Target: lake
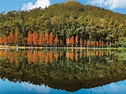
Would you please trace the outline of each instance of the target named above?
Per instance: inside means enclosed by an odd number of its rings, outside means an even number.
[[[64,50],[53,49],[49,50],[0,50],[0,94],[126,94],[126,89],[125,91],[126,83],[126,55],[125,51],[115,50],[100,50],[96,49],[90,50]]]

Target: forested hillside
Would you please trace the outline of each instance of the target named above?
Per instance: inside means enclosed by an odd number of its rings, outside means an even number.
[[[77,2],[67,2],[65,3],[52,5],[47,8],[44,9],[38,8],[32,10],[26,11],[11,11],[5,14],[3,13],[0,14],[0,44],[3,45],[16,45],[16,44],[29,46],[33,45],[40,46],[86,46],[84,47],[90,46],[88,47],[95,46],[101,46],[99,47],[106,46],[112,46],[117,47],[122,45],[120,41],[124,41],[126,36],[126,15],[124,15],[107,10],[96,7],[95,6],[83,5]]]

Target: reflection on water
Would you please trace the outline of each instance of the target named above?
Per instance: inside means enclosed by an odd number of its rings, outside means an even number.
[[[94,88],[87,90],[89,91],[90,90],[92,93],[97,94],[126,94],[126,79],[125,81],[121,81],[114,83],[110,83],[112,84],[105,85],[101,87]]]
[[[40,85],[42,86],[36,85],[35,85],[27,83],[21,83],[21,86],[25,89],[29,91],[35,90],[37,93],[41,93],[48,94],[50,92],[50,88],[45,86],[46,85]]]
[[[0,81],[0,86],[1,84],[0,90],[0,94],[37,94],[35,93],[40,94],[48,94],[50,92],[50,88],[44,85],[38,86],[40,85],[35,85],[28,83],[24,82],[18,83],[20,82],[13,83],[15,82],[11,82],[6,79],[5,81],[1,80]]]
[[[100,50],[95,51],[91,50],[93,51],[82,51],[78,50],[70,51],[55,51],[51,50],[41,51],[29,51],[31,50],[26,51],[22,51],[18,52],[14,51],[9,51],[4,50],[0,51],[0,59],[9,59],[10,64],[11,63],[14,62],[18,64],[21,61],[23,61],[23,59],[27,59],[29,61],[25,63],[29,63],[28,64],[32,63],[36,64],[37,63],[52,63],[59,59],[61,60],[66,59],[73,60],[71,61],[79,62],[79,58],[80,59],[91,56],[97,56],[101,57],[104,56],[108,56],[109,54],[109,52],[105,51],[100,51],[102,50],[98,51]]]
[[[0,90],[0,94],[71,94],[70,92],[59,90],[54,89],[50,88],[47,86],[43,85],[39,86],[40,85],[34,85],[29,83],[23,82],[20,83],[16,82],[17,83],[11,82],[7,80],[4,81],[0,80],[0,86],[1,84]],[[101,87],[97,87],[88,89],[80,89],[80,90],[75,92],[74,94],[126,94],[126,89],[125,91],[126,84],[126,80],[122,81],[121,81],[114,83],[110,83],[112,84],[105,85]]]
[[[115,82],[126,79],[126,68],[125,53],[118,51],[96,50],[69,50],[65,51],[57,50],[43,50],[39,51],[33,50],[35,51],[25,50],[26,51],[21,50],[17,52],[18,51],[8,50],[1,50],[0,53],[0,78],[4,80],[5,79],[9,79],[6,81],[0,81],[0,84],[16,82],[12,86],[16,86],[18,81],[18,89],[15,90],[18,90],[27,91],[27,93],[26,94],[30,94],[30,93],[35,94],[34,92],[45,94],[45,93],[56,92],[66,93],[73,92],[77,93],[82,92],[90,93],[94,94],[106,92],[109,93],[114,92],[118,92],[117,89],[122,89],[124,88],[122,87],[126,85],[121,86],[111,82]],[[1,90],[5,90],[3,89],[0,88]],[[114,90],[115,88],[115,91],[111,91]]]

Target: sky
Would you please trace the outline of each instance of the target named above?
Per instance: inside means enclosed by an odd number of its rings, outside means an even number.
[[[66,2],[68,0],[0,0],[0,13],[4,13],[3,12],[7,13],[8,11],[17,10],[30,10],[34,8],[39,7],[44,8],[49,6],[53,4]],[[118,12],[122,14],[126,14],[126,0],[76,0],[79,2],[85,5],[92,5],[107,9],[112,10],[110,11]]]

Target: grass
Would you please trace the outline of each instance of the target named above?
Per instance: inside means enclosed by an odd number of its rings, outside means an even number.
[[[100,48],[96,47],[98,48],[90,47],[32,47],[18,46],[6,46],[0,45],[0,49],[32,49],[30,50],[35,49],[69,49],[67,50],[74,49],[82,50],[87,49],[92,50],[99,49],[112,50],[126,50],[126,48],[122,47],[114,48],[116,47],[102,47]]]

